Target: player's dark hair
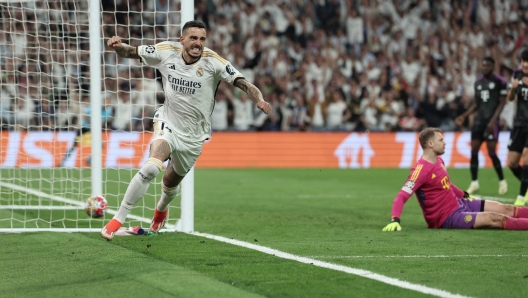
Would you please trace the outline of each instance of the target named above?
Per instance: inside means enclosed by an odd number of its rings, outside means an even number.
[[[201,28],[206,29],[205,24],[200,21],[192,20],[194,21],[189,21],[185,23],[182,29],[182,32],[189,28]]]
[[[528,49],[524,50],[521,53],[521,61],[523,61],[528,62]]]
[[[490,62],[489,63],[494,65],[495,63],[495,61],[492,57],[488,56],[486,57],[484,57],[483,60],[484,61]]]
[[[429,141],[433,138],[436,132],[442,132],[441,129],[433,127],[429,127],[424,129],[420,132],[419,139],[419,141],[422,148],[422,149],[426,149],[427,143]]]

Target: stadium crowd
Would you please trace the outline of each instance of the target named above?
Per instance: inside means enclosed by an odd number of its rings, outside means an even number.
[[[495,72],[509,80],[513,69],[518,67],[518,53],[528,46],[528,0],[462,0],[458,1],[412,0],[405,1],[359,0],[195,0],[195,19],[204,22],[208,30],[207,46],[229,61],[263,92],[264,98],[274,106],[269,116],[259,112],[240,90],[222,83],[217,90],[215,108],[212,114],[212,123],[214,131],[418,131],[426,126],[439,127],[446,131],[466,130],[472,125],[470,117],[462,127],[455,126],[454,119],[469,107],[474,95],[473,84],[479,75],[482,58],[490,55],[495,61]],[[89,90],[90,82],[88,8],[85,0],[48,1],[48,8],[36,7],[31,1],[20,4],[0,3],[0,53],[1,73],[0,114],[3,129],[69,129],[89,124]],[[160,74],[136,61],[121,58],[106,48],[103,54],[103,118],[105,128],[117,130],[151,130],[154,111],[164,100]],[[179,26],[180,20],[179,1],[164,0],[136,1],[102,1],[102,28],[103,40],[117,34],[133,46],[179,39]],[[512,126],[515,103],[508,103],[501,116],[501,128],[508,131]]]

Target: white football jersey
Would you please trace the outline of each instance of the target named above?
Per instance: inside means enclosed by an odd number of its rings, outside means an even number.
[[[201,58],[193,64],[187,64],[182,56],[183,46],[178,42],[162,42],[152,46],[139,46],[137,51],[143,63],[158,69],[162,75],[165,98],[163,114],[158,116],[176,129],[177,136],[192,141],[198,141],[210,138],[211,134],[211,116],[215,102],[214,97],[221,79],[233,85],[237,78],[243,78],[243,75],[226,60],[205,46]]]

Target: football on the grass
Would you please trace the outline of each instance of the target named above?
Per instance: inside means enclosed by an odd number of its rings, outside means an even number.
[[[108,204],[106,200],[103,196],[99,195],[95,195],[97,196],[92,196],[87,199],[86,203],[85,210],[88,215],[93,218],[99,218],[104,216],[106,211],[108,208]]]

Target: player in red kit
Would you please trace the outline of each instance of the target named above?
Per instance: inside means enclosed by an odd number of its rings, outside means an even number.
[[[439,128],[426,128],[420,133],[419,140],[423,150],[423,154],[411,172],[406,182],[392,203],[392,221],[382,231],[401,231],[400,218],[404,205],[414,192],[415,193],[429,228],[461,229],[480,228],[499,228],[507,230],[528,230],[528,208],[502,204],[498,202],[473,198],[451,183],[443,161],[440,156],[444,153],[446,144]]]

